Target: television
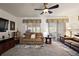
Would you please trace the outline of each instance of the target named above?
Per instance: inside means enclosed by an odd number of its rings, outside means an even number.
[[[7,29],[8,31],[8,20],[4,19],[5,18],[0,18],[0,32],[6,32]]]

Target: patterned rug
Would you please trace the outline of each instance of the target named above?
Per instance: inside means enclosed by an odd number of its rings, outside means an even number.
[[[27,45],[23,48],[42,48],[44,46],[40,45]]]

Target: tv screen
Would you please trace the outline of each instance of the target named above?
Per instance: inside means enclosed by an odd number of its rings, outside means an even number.
[[[0,19],[0,32],[6,32],[7,29],[8,31],[8,20],[1,18]]]

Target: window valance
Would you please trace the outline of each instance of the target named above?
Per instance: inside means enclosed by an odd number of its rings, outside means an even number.
[[[41,19],[25,19],[24,18],[23,23],[41,23]]]
[[[46,23],[47,22],[48,23],[59,22],[68,22],[70,20],[67,18],[59,18],[57,19],[47,19]]]

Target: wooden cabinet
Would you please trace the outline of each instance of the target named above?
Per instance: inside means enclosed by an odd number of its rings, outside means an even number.
[[[0,56],[3,52],[3,44],[0,44]]]
[[[19,44],[19,40],[15,40],[15,44]]]
[[[20,37],[21,39],[20,32],[18,30],[17,32],[13,32],[13,36],[15,41],[15,44],[19,44]]]
[[[20,40],[21,35],[19,31],[15,32],[13,32],[13,36],[15,40]]]
[[[12,38],[8,39],[7,39],[3,41],[0,41],[0,55],[11,48],[15,46],[15,40]]]

